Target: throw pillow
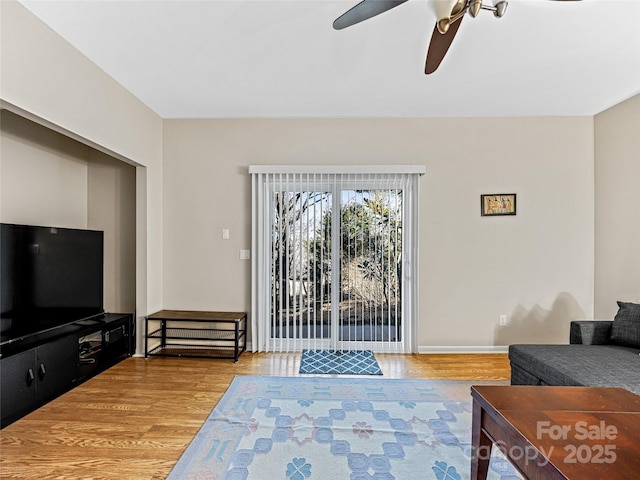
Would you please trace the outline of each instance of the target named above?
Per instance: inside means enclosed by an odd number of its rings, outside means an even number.
[[[640,348],[640,304],[637,304],[617,301],[619,309],[614,319],[610,339],[610,343],[631,347]]]

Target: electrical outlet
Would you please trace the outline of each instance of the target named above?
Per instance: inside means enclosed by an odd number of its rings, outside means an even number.
[[[499,325],[502,326],[507,326],[507,315],[502,314],[502,315],[499,316]]]
[[[250,250],[240,250],[240,259],[243,260],[249,260],[250,258]]]
[[[226,239],[225,240],[230,238],[230,234],[229,229],[222,229],[222,239]]]

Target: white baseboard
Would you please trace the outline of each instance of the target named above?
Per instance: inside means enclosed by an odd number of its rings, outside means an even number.
[[[508,353],[508,346],[418,346],[418,354],[483,354]]]
[[[508,346],[419,346],[417,354],[493,354],[497,353],[504,354],[508,353]],[[247,342],[246,352],[251,352],[251,342]],[[133,354],[134,357],[144,357],[144,352],[140,353]]]

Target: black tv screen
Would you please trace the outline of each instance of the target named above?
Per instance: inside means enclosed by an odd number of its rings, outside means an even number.
[[[3,338],[17,337],[35,333],[103,313],[103,231],[8,224],[0,224],[0,310]]]

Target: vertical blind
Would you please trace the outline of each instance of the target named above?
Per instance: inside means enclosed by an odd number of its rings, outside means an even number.
[[[380,352],[414,352],[416,339],[418,260],[418,179],[426,170],[424,166],[361,167],[250,166],[252,179],[252,351],[290,352],[305,349],[361,350],[370,349]]]

